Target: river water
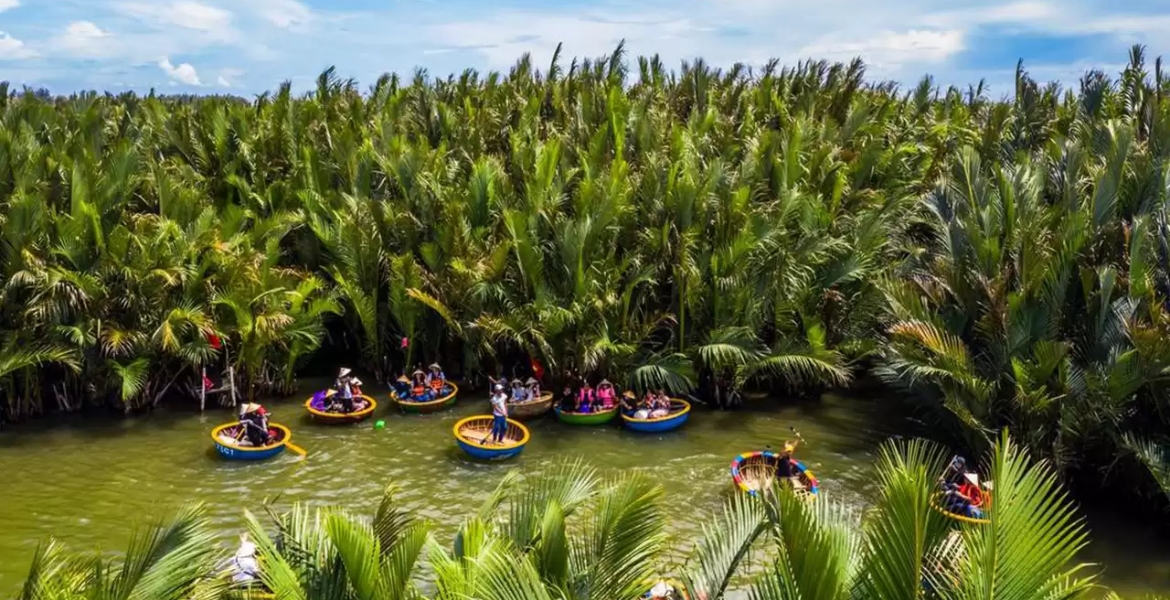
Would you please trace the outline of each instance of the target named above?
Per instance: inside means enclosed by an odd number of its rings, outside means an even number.
[[[681,541],[697,537],[703,516],[714,513],[730,489],[729,462],[737,453],[780,444],[795,426],[807,440],[798,452],[820,479],[823,494],[851,505],[864,507],[869,492],[866,485],[879,443],[915,427],[902,415],[891,414],[889,404],[827,395],[819,403],[752,403],[752,408],[734,412],[696,411],[684,429],[659,435],[635,434],[616,426],[574,427],[558,423],[552,415],[531,423],[532,439],[523,454],[511,463],[483,464],[466,460],[454,445],[451,428],[460,417],[485,412],[485,400],[464,398],[452,411],[430,415],[399,415],[382,403],[374,419],[355,426],[330,427],[305,422],[302,409],[294,400],[267,402],[275,421],[293,426],[295,443],[309,451],[306,461],[289,452],[267,463],[226,462],[215,456],[208,433],[214,425],[232,420],[231,410],[213,410],[205,414],[160,410],[148,416],[125,419],[68,419],[25,425],[0,434],[0,597],[15,591],[38,544],[52,534],[76,549],[118,550],[126,546],[131,522],[144,520],[192,499],[207,503],[227,542],[242,527],[242,510],[279,494],[278,505],[299,501],[317,505],[341,505],[368,515],[386,482],[397,482],[404,502],[438,525],[440,539],[447,542],[461,520],[475,510],[508,469],[538,470],[554,461],[581,456],[604,474],[637,468],[662,482],[680,516],[670,524]],[[1089,520],[1093,542],[1084,559],[1103,565],[1105,582],[1129,597],[1150,593],[1170,593],[1170,543],[1151,532],[1094,517]],[[376,419],[386,420],[382,431],[372,426]]]

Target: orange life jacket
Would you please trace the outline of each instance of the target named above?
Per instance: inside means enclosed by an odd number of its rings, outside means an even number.
[[[422,396],[425,392],[425,387],[420,385],[413,386],[413,394],[416,396]]]
[[[983,505],[984,500],[984,496],[981,489],[979,487],[969,483],[963,483],[959,488],[960,493],[970,499],[973,506],[979,507]]]

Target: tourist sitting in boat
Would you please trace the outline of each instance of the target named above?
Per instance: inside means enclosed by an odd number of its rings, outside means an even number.
[[[268,413],[260,404],[248,403],[241,408],[240,425],[243,428],[245,439],[251,446],[260,447],[267,445],[270,439],[268,424]]]
[[[511,385],[511,402],[526,402],[529,398],[529,394],[528,390],[519,379],[513,379]]]
[[[635,419],[648,419],[656,401],[656,396],[652,391],[648,391],[639,403],[638,401],[637,409],[633,415]]]
[[[620,409],[623,414],[630,416],[634,416],[638,408],[636,399],[633,393],[627,390],[620,398]]]
[[[331,403],[328,409],[331,412],[336,412],[345,414],[355,412],[354,399],[356,395],[360,395],[360,388],[361,382],[355,377],[350,376],[351,370],[348,368],[341,368],[334,385],[335,394],[331,398]]]
[[[496,383],[494,393],[491,400],[493,419],[490,439],[494,443],[503,443],[507,430],[507,404],[508,396],[503,385]]]
[[[233,584],[244,587],[260,582],[259,565],[256,556],[257,550],[256,545],[248,539],[248,535],[245,533],[240,535],[240,545],[230,563]]]
[[[432,399],[431,393],[427,384],[426,375],[421,369],[417,369],[412,373],[411,390],[411,395],[414,400],[419,401],[424,401]]]
[[[446,378],[439,364],[433,362],[429,367],[429,372],[426,376],[426,382],[429,388],[435,397],[441,396],[443,391],[447,384]]]
[[[404,375],[400,375],[392,384],[395,391],[399,396],[404,398],[409,396],[411,393],[411,380]]]
[[[593,412],[595,399],[595,392],[593,388],[586,379],[583,383],[578,395],[576,408],[576,412],[581,413],[586,413]]]
[[[601,410],[608,410],[614,407],[616,403],[616,393],[612,384],[607,379],[603,379],[599,384],[596,390],[596,398]]]
[[[670,413],[671,401],[663,389],[659,389],[655,394],[650,407],[650,418],[657,418],[666,416]]]
[[[531,400],[538,400],[541,396],[541,388],[538,380],[533,377],[529,377],[526,383],[528,395]]]
[[[948,511],[975,519],[983,519],[982,505],[984,501],[984,496],[977,473],[967,472],[963,474],[963,481],[957,488],[951,488],[946,491],[944,503]]]

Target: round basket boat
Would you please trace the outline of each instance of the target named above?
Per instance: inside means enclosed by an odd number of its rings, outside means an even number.
[[[519,419],[529,419],[538,417],[544,415],[552,409],[554,396],[552,392],[544,392],[538,398],[521,402],[507,403],[508,417]]]
[[[758,451],[739,455],[732,462],[730,470],[735,487],[752,495],[756,495],[762,490],[769,490],[776,479],[776,469],[779,464],[781,455],[768,451]],[[819,484],[813,473],[800,461],[793,459],[792,463],[798,471],[799,486],[794,490],[796,494],[810,500],[815,499],[819,492]]]
[[[650,586],[650,589],[639,598],[646,600],[653,600],[657,598],[665,598],[671,600],[690,600],[690,596],[683,585],[675,579],[664,579]],[[654,596],[654,587],[659,584],[665,584],[669,587],[667,596]]]
[[[939,492],[931,497],[930,502],[930,506],[939,513],[954,521],[967,524],[980,525],[989,524],[991,519],[985,518],[977,518],[953,512],[946,508],[944,500],[945,493]],[[983,489],[985,501],[980,505],[980,509],[985,509],[990,505],[992,498],[990,490]]]
[[[446,394],[434,400],[424,401],[420,401],[414,400],[412,396],[403,396],[393,391],[390,394],[390,398],[403,412],[410,413],[421,414],[437,412],[445,409],[455,404],[458,391],[457,385],[449,381],[445,388]]]
[[[655,433],[668,431],[679,428],[688,420],[692,405],[682,399],[671,399],[671,408],[669,413],[665,416],[650,418],[638,418],[622,413],[622,418],[627,428],[634,431]]]
[[[582,413],[565,411],[558,407],[554,409],[559,420],[565,423],[575,425],[596,425],[608,423],[614,419],[618,414],[619,408],[616,406],[605,411]]]
[[[454,425],[453,431],[458,446],[471,457],[482,460],[502,460],[514,457],[520,454],[531,437],[527,428],[519,422],[511,419],[507,420],[508,427],[502,444],[489,441],[494,416],[480,415],[462,419]]]
[[[274,423],[269,423],[269,431],[276,430],[276,441],[272,444],[260,447],[243,444],[236,437],[242,437],[240,423],[229,423],[215,427],[211,433],[217,451],[220,456],[228,460],[262,460],[271,458],[283,452],[291,440],[291,431],[285,426]]]
[[[347,424],[360,422],[370,417],[377,408],[377,403],[374,398],[364,395],[359,395],[354,398],[355,411],[348,413],[331,412],[327,410],[329,405],[328,399],[337,393],[333,390],[321,390],[305,402],[305,408],[314,420],[321,423],[334,424]]]

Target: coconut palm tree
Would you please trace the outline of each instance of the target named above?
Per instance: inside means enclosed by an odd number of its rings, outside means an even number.
[[[222,597],[226,589],[226,579],[214,576],[223,557],[205,510],[197,505],[190,505],[179,510],[172,516],[135,531],[126,552],[115,558],[99,552],[75,554],[56,541],[42,545],[34,554],[29,572],[18,595],[17,600],[60,600],[82,598],[109,600],[127,600],[133,598],[155,598],[163,600],[212,600]]]

